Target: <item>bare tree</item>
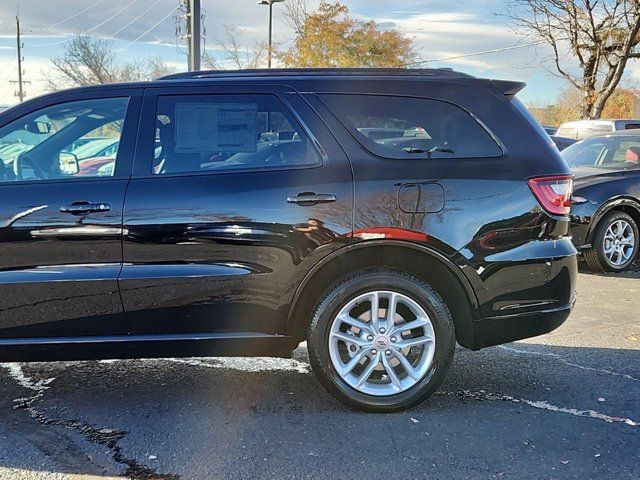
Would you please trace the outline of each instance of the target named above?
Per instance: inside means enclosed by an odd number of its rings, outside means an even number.
[[[57,72],[68,83],[79,86],[117,82],[117,66],[115,60],[115,53],[108,41],[88,36],[77,36],[68,42],[62,57],[51,58],[51,61]]]
[[[54,67],[53,72],[48,72],[47,81],[49,90],[55,90],[69,86],[82,86],[118,82],[148,80],[172,73],[172,69],[159,57],[155,57],[144,60],[138,60],[122,64],[117,61],[117,53],[111,41],[89,36],[76,36],[66,44],[64,54],[60,57],[50,59]]]
[[[219,60],[207,52],[203,55],[203,63],[208,68],[216,70],[225,69],[229,64],[232,68],[241,69],[254,69],[259,68],[265,65],[268,53],[268,46],[263,42],[258,42],[248,48],[242,47],[242,30],[235,26],[224,25],[224,36],[216,40],[217,47],[224,52],[224,57]]]
[[[306,0],[289,0],[284,3],[284,8],[285,22],[295,33],[297,37],[304,37],[306,20],[309,15],[309,8]]]
[[[567,80],[582,93],[580,116],[585,119],[600,118],[607,101],[620,83],[629,60],[640,57],[640,53],[637,49],[640,39],[640,0],[512,0],[508,13],[522,34],[551,48],[554,68],[558,75]],[[569,51],[577,60],[580,70],[579,74],[571,67],[572,60],[565,55]]]

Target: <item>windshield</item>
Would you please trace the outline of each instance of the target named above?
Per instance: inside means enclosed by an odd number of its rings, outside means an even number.
[[[640,152],[640,135],[636,136],[620,136],[596,137],[584,140],[574,144],[563,150],[561,154],[570,167],[591,167],[611,169],[613,170],[617,169],[640,168],[640,164],[638,160]]]

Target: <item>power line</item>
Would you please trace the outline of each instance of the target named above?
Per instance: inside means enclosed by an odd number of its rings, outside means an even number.
[[[163,22],[179,8],[177,7],[173,7],[170,12],[163,17],[157,22],[144,32],[135,39],[130,42],[123,47],[117,50],[117,52],[121,52],[130,46],[135,43],[149,33]]]
[[[10,65],[16,60],[16,54],[14,54],[10,57],[9,61],[0,67],[0,71],[5,72],[9,66]],[[3,77],[0,77],[0,80],[8,80],[12,75],[13,77],[13,68],[15,68],[15,66],[13,66],[9,74]]]
[[[403,65],[406,67],[428,63],[438,62],[483,55],[493,53],[529,47],[537,45],[545,42],[542,41],[530,42],[532,43],[513,45],[494,49],[471,53],[435,59],[430,59],[413,62]]]
[[[84,34],[87,34],[95,30],[108,22],[117,16],[124,12],[135,4],[139,0],[134,0],[127,4],[124,8],[123,8],[117,11],[117,12],[100,23],[89,29],[84,32]]]
[[[158,0],[155,2],[142,12],[126,24],[107,37],[109,39],[111,39],[128,27],[148,12],[162,1],[163,0]]]
[[[85,30],[83,34],[87,34],[102,26],[135,4],[139,0],[134,0],[127,5],[119,10],[114,14],[90,28]],[[55,23],[49,27],[44,27],[36,31],[40,31],[46,28],[52,28],[71,19],[76,17],[91,8],[95,8],[97,6],[105,0],[100,0],[89,7],[82,10],[60,22]],[[41,44],[26,44],[26,46],[31,47],[46,47],[58,45],[65,43],[69,40],[66,36],[63,40]]]
[[[54,28],[90,10],[96,7],[102,3],[107,0],[98,0],[98,1],[79,11],[53,24],[34,30],[33,29],[29,30],[29,34],[47,29]]]

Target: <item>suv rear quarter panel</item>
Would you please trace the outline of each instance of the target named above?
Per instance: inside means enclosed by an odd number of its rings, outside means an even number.
[[[575,250],[567,236],[569,219],[547,215],[528,188],[527,178],[570,173],[553,146],[521,112],[520,108],[507,97],[490,87],[472,86],[463,81],[425,81],[381,82],[372,80],[355,93],[371,92],[438,99],[453,103],[472,113],[494,136],[504,152],[501,158],[406,160],[380,158],[366,151],[314,94],[307,94],[306,98],[319,112],[340,139],[353,165],[355,182],[354,231],[356,241],[367,241],[371,236],[358,236],[359,231],[370,232],[395,226],[397,238],[420,243],[448,257],[470,279],[480,306],[473,314],[479,318],[538,311],[542,308],[566,308],[573,301],[573,286],[568,279],[575,268]],[[424,209],[425,213],[407,213],[398,204],[399,187],[405,183],[442,186],[445,204],[437,210]],[[346,92],[355,90],[353,86],[336,81],[314,86],[321,92]],[[439,202],[439,198],[430,199],[428,194],[421,200],[426,204]],[[436,189],[427,190],[438,196]]]

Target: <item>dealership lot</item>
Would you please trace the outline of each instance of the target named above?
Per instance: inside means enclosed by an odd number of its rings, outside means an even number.
[[[309,371],[304,346],[297,350],[294,360],[266,359],[191,359],[22,364],[1,364],[0,373],[0,479],[76,479],[120,477],[169,479],[280,478],[497,478],[637,478],[640,446],[640,267],[618,276],[581,273],[578,283],[579,304],[569,321],[552,334],[474,353],[459,348],[452,369],[437,395],[413,411],[386,415],[352,412],[329,396]]]

